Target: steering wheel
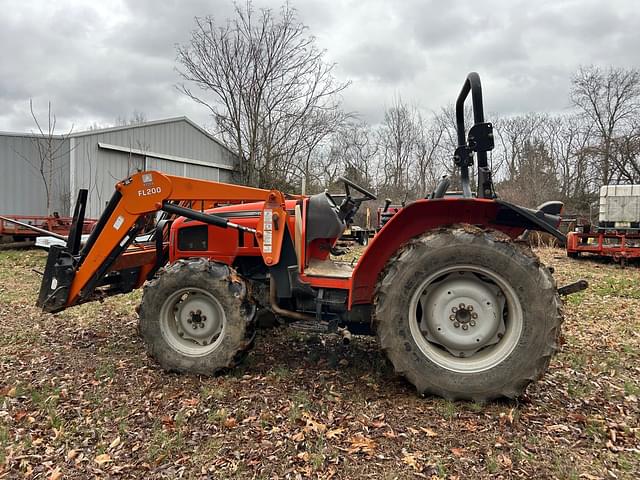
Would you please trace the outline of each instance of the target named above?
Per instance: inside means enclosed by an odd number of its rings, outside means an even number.
[[[338,205],[328,192],[327,195],[331,203],[336,206],[338,215],[341,220],[348,224],[350,223],[357,212],[362,202],[369,200],[375,200],[376,196],[362,187],[343,177],[339,177],[339,180],[343,182],[345,187],[345,198],[338,207]],[[363,196],[355,199],[351,197],[351,188],[362,194]]]

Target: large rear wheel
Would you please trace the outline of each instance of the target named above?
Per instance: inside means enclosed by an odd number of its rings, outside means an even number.
[[[500,397],[514,398],[521,394],[529,383],[543,375],[555,350],[561,321],[560,302],[554,281],[549,271],[527,247],[512,242],[501,233],[465,227],[429,232],[405,245],[390,261],[377,289],[375,313],[375,325],[379,340],[396,370],[408,378],[421,393],[430,393],[453,399],[484,401]]]
[[[228,266],[203,259],[181,260],[169,266],[155,279],[145,287],[140,310],[139,330],[150,355],[166,370],[210,375],[235,365],[251,345],[255,307],[248,301],[246,285]]]

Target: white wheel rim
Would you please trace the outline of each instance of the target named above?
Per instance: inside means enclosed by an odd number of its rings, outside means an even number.
[[[409,308],[409,318],[411,335],[422,353],[434,363],[444,369],[459,373],[479,373],[495,367],[504,361],[514,350],[521,336],[523,328],[523,315],[521,303],[515,291],[502,276],[487,268],[473,265],[456,265],[439,270],[422,281],[411,297]]]
[[[160,327],[163,338],[172,349],[187,357],[201,357],[209,354],[219,347],[224,337],[226,329],[226,315],[220,303],[211,293],[199,288],[183,288],[170,295],[163,303],[160,314]]]

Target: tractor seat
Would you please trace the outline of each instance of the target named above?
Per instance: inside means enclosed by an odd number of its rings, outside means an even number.
[[[307,245],[315,239],[337,239],[342,235],[347,226],[345,222],[338,216],[339,208],[333,201],[330,196],[325,193],[321,193],[309,197],[307,210],[306,237],[305,241]]]

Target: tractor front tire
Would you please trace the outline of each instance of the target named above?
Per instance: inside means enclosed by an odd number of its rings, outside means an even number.
[[[243,358],[253,342],[255,307],[249,300],[245,283],[229,266],[200,258],[178,261],[167,267],[154,279],[145,286],[139,313],[139,332],[145,343],[149,354],[164,370],[198,374],[211,375],[234,366]]]
[[[514,243],[502,233],[465,225],[425,233],[404,245],[388,263],[377,286],[374,324],[380,344],[398,373],[404,375],[417,389],[420,394],[433,394],[452,400],[469,400],[483,402],[501,397],[514,398],[522,394],[528,384],[537,379],[546,371],[551,357],[556,350],[561,322],[561,302],[552,275],[527,246]]]

